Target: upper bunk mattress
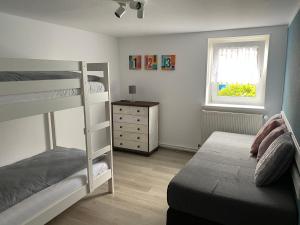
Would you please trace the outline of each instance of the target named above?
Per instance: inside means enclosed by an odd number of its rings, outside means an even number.
[[[50,150],[29,158],[20,161],[10,165],[6,166],[0,168],[0,213],[36,193],[52,185],[57,183],[75,173],[85,168],[86,164],[86,160],[85,151],[77,149],[71,149],[60,147],[56,147],[55,150]]]
[[[77,72],[57,72],[0,72],[0,82],[19,81],[42,80],[47,80],[68,79],[80,79],[81,74]],[[68,97],[82,94],[80,88],[73,88],[69,89],[63,89],[51,91],[43,92],[39,92],[27,94],[17,95],[0,95],[0,104],[10,104],[20,102],[25,102],[32,101],[53,99],[61,97]],[[88,76],[90,91],[91,94],[103,92],[105,91],[105,87],[100,81],[99,77],[93,76]]]

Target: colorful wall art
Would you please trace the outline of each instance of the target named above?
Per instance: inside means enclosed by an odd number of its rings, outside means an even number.
[[[157,55],[145,55],[145,60],[144,62],[145,66],[145,70],[157,70]]]
[[[129,69],[132,70],[141,70],[141,66],[142,56],[140,55],[130,55],[129,58]]]
[[[176,55],[162,55],[161,58],[161,70],[175,70],[176,59]]]

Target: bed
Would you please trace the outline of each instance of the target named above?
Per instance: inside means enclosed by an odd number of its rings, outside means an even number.
[[[56,149],[48,151],[27,159],[8,166],[10,169],[10,175],[15,176],[19,175],[19,170],[23,169],[22,174],[27,175],[23,177],[21,182],[24,188],[26,181],[31,180],[32,174],[27,178],[33,169],[39,169],[38,173],[34,176],[42,176],[47,171],[47,187],[29,196],[3,211],[3,203],[2,206],[0,216],[0,225],[8,225],[21,224],[31,216],[47,209],[51,205],[61,199],[82,188],[85,188],[87,173],[86,168],[82,168],[85,164],[85,152],[81,150],[62,148],[60,147]],[[94,176],[98,176],[104,173],[108,170],[108,165],[104,158],[99,158],[93,165]],[[69,170],[64,172],[73,174],[63,179],[63,172],[62,167],[66,158],[78,161],[73,164],[73,170],[77,171],[74,174],[70,169],[71,166],[64,168]],[[13,191],[7,191],[11,193],[5,193],[2,191],[0,195],[0,201],[4,198],[1,194],[10,195]],[[41,170],[41,166],[45,166],[45,160],[49,161],[47,169]],[[10,184],[10,190],[17,189],[14,181],[14,184]],[[0,174],[3,175],[3,170],[9,170],[5,167],[0,168]],[[9,186],[6,178],[5,187]],[[52,181],[56,179],[61,179],[58,182]],[[55,166],[52,170],[51,167],[55,162]],[[59,175],[56,170],[60,170],[61,172]],[[20,193],[25,190],[19,189]],[[0,190],[4,188],[0,186]],[[65,153],[61,155],[64,151]]]
[[[114,189],[113,176],[113,160],[111,132],[111,110],[109,68],[108,62],[98,63],[89,63],[82,61],[43,60],[33,59],[16,59],[0,58],[0,123],[30,116],[44,114],[47,121],[48,134],[50,142],[49,149],[44,154],[51,154],[56,152],[59,147],[56,142],[55,111],[83,107],[85,146],[86,151],[64,148],[64,151],[74,150],[84,154],[79,161],[67,156],[63,160],[62,166],[71,165],[70,161],[75,162],[73,171],[63,172],[56,162],[46,168],[47,160],[41,161],[37,168],[31,168],[28,174],[24,176],[27,170],[19,170],[17,174],[11,174],[9,168],[17,165],[9,165],[5,168],[0,168],[1,179],[0,184],[0,224],[19,225],[38,225],[45,224],[69,207],[81,199],[91,194],[97,188],[107,182],[109,193],[113,194]],[[100,103],[105,109],[102,113],[105,120],[94,125],[90,119],[90,106]],[[92,134],[100,130],[106,130],[101,135],[105,135],[106,143],[99,149],[93,149]],[[12,182],[12,188],[4,184]],[[7,195],[10,199],[7,204]],[[30,163],[24,165],[30,167]],[[41,174],[37,173],[41,169]]]
[[[207,140],[195,155],[177,175],[172,180],[169,184],[167,192],[167,196],[169,207],[167,214],[167,225],[197,225],[195,224],[211,225],[298,225],[298,214],[295,192],[290,174],[286,173],[279,181],[270,186],[259,188],[255,185],[253,176],[257,162],[255,158],[250,156],[250,147],[255,137],[251,135],[239,134],[215,131]]]

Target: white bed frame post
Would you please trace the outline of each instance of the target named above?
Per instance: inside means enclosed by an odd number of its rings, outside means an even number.
[[[87,67],[87,63],[85,62],[81,62],[82,76],[82,88],[83,94],[82,92],[84,113],[85,135],[86,151],[87,158],[87,162],[88,182],[88,191],[91,192],[93,191],[93,176],[94,178],[93,171],[93,159],[92,144],[92,140],[90,126],[91,121],[90,120],[90,114],[89,97],[90,93],[88,80]]]
[[[55,121],[55,117],[54,112],[50,112],[46,114],[48,122],[49,134],[50,148],[51,150],[55,148],[57,146],[56,137],[56,132]]]
[[[101,65],[103,65],[104,77],[104,81],[106,84],[109,96],[108,95],[108,100],[106,103],[106,120],[111,121],[112,121],[111,104],[111,98],[110,83],[109,68],[109,64],[107,63],[103,64]],[[111,180],[110,178],[108,182],[109,186],[109,192],[112,194],[114,194],[114,186],[113,167],[113,159],[112,140],[112,125],[111,123],[109,129],[106,129],[106,136],[107,134],[108,141],[110,144],[110,151],[108,155],[109,161],[109,166],[111,169]]]

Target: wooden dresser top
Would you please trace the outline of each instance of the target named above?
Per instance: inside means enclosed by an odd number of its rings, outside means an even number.
[[[155,102],[141,101],[136,101],[120,100],[122,101],[118,101],[112,102],[112,105],[118,105],[127,106],[144,107],[153,107],[151,106],[159,105],[159,102]]]

